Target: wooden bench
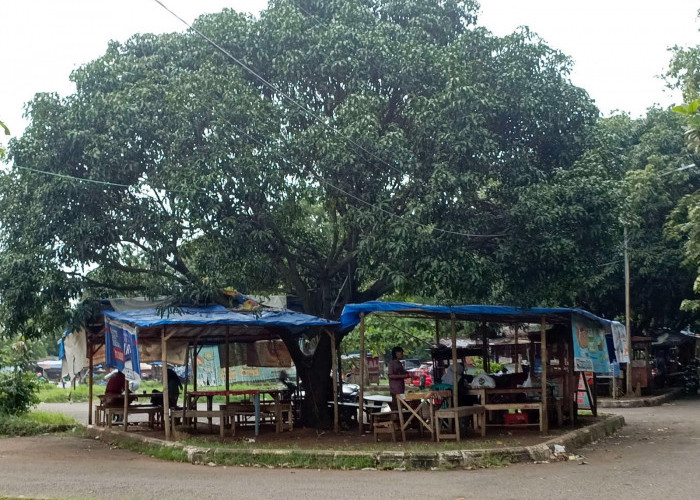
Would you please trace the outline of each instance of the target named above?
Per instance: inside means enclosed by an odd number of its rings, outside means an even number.
[[[482,438],[485,434],[485,407],[480,405],[473,406],[464,406],[449,408],[439,409],[435,411],[437,440],[439,442],[440,438],[447,439],[452,439],[461,440],[459,418],[473,416],[473,425],[475,430],[480,430]],[[453,420],[455,431],[449,434],[441,432],[442,420]]]
[[[163,406],[145,405],[130,405],[127,410],[127,415],[138,414],[144,414],[148,415],[149,426],[152,430],[157,424],[162,426],[163,418]],[[113,423],[113,416],[120,415],[124,418],[124,407],[99,407],[99,412],[96,407],[96,421],[101,423],[97,425],[104,425],[105,422],[110,429]],[[100,418],[104,416],[104,421]],[[128,427],[128,422],[126,428]]]
[[[260,403],[260,412],[259,417],[261,423],[268,419],[275,423],[275,429],[278,434],[286,430],[293,431],[293,409],[291,403]],[[255,417],[255,408],[253,403],[228,403],[230,404],[220,406],[224,413],[221,421],[226,428],[230,427],[232,431],[232,435],[235,435],[235,429],[236,425],[248,424],[248,417]]]

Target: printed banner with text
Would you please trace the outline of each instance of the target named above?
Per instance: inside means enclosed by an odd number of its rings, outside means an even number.
[[[136,329],[123,324],[106,319],[105,348],[105,363],[106,367],[116,369],[123,372],[127,380],[140,380],[140,364]]]

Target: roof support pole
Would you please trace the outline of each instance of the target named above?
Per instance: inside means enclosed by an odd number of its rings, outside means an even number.
[[[193,391],[197,391],[197,366],[198,348],[198,344],[199,336],[195,340],[193,347],[192,369],[193,377]]]
[[[366,352],[365,349],[365,312],[360,312],[360,349],[359,370],[360,386],[359,390],[358,425],[360,435],[362,435],[364,430],[364,410],[363,406],[364,398],[365,363]]]
[[[88,424],[91,425],[93,424],[93,389],[94,367],[94,347],[91,341],[88,341],[89,365],[89,390],[88,413]]]
[[[459,406],[458,401],[458,384],[459,382],[457,372],[457,350],[456,327],[456,317],[454,313],[451,313],[450,317],[451,325],[452,358],[453,382],[453,407],[455,408]],[[455,426],[459,426],[459,419],[455,419]],[[454,430],[458,433],[459,429]]]
[[[519,373],[520,369],[519,350],[518,340],[519,341],[518,325],[517,323],[513,325],[514,331],[514,339],[515,361],[515,365],[514,369],[515,373]]]
[[[161,333],[162,372],[163,396],[163,424],[165,428],[165,440],[171,440],[171,432],[169,406],[168,387],[167,364],[167,350],[166,327],[163,326]]]
[[[230,378],[230,348],[229,329],[229,325],[226,325],[225,348],[226,363],[225,364],[225,378],[226,400],[226,404],[229,404]],[[220,424],[223,425],[223,422]]]
[[[336,345],[335,331],[327,331],[331,341],[332,361],[333,387],[334,416],[334,432],[339,433],[339,420],[338,397],[338,359]]]
[[[124,396],[123,401],[123,427],[125,432],[128,431],[128,416],[129,394],[129,380],[125,378]]]
[[[482,361],[484,373],[490,373],[489,347],[488,338],[488,330],[485,323],[482,323],[481,327],[482,335],[482,350],[483,348],[482,357]]]
[[[545,433],[548,431],[548,405],[547,382],[547,369],[548,355],[546,337],[546,317],[542,315],[541,320],[541,380],[542,400],[541,423],[540,427],[542,432]]]

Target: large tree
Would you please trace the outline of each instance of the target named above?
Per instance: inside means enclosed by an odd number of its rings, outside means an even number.
[[[0,181],[2,232],[0,263],[1,318],[8,326],[33,332],[65,318],[64,311],[72,299],[119,294],[173,295],[203,301],[222,301],[221,288],[231,285],[248,292],[283,292],[298,295],[306,312],[336,318],[345,303],[378,298],[390,290],[437,295],[453,301],[512,300],[535,304],[564,296],[577,274],[599,260],[602,249],[594,236],[609,229],[606,201],[595,199],[596,192],[608,197],[612,191],[586,179],[585,169],[573,167],[589,143],[589,132],[599,113],[586,93],[569,82],[570,60],[525,29],[500,38],[477,25],[477,5],[474,1],[340,0],[272,1],[258,19],[229,10],[201,17],[187,33],[135,36],[124,43],[110,43],[105,55],[72,73],[77,92],[67,97],[41,93],[29,105],[30,126],[9,146],[13,167]],[[324,400],[330,366],[329,339],[322,335],[312,356],[287,339],[301,376],[318,406]],[[225,54],[202,38],[201,33],[217,43]]]

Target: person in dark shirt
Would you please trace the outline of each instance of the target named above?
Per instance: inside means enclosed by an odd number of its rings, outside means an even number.
[[[388,365],[388,373],[390,392],[392,398],[391,409],[397,409],[397,405],[395,398],[405,393],[405,378],[411,378],[411,376],[405,369],[401,361],[404,355],[402,347],[397,346],[392,349],[392,359]]]
[[[182,388],[182,384],[177,374],[170,368],[167,369],[168,391],[169,408],[176,408],[179,397],[180,389]]]

